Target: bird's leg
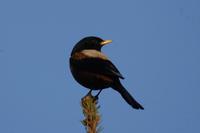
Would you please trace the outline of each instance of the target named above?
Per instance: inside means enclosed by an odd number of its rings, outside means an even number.
[[[87,94],[86,96],[91,96],[92,95],[91,92],[92,94],[92,89],[90,89],[90,90]]]
[[[98,100],[98,97],[102,90],[102,88],[97,94],[95,97],[95,100]]]

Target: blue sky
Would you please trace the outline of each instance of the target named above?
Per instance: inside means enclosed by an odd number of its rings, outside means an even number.
[[[77,83],[74,80],[70,72],[68,61],[71,50],[76,42],[86,36],[93,35],[101,37],[104,39],[112,39],[113,43],[104,47],[103,51],[113,62],[118,68],[125,78],[122,82],[129,91],[144,107],[144,111],[133,110],[129,105],[125,103],[119,94],[111,89],[104,90],[100,96],[99,102],[101,106],[100,112],[102,116],[102,120],[101,125],[105,133],[109,132],[166,133],[177,133],[200,132],[199,124],[200,122],[200,99],[199,95],[200,91],[200,51],[200,2],[196,0],[129,0],[125,1],[107,0],[62,0],[54,1],[50,0],[30,1],[23,0],[13,1],[6,1],[2,0],[0,3],[0,71],[0,133],[54,133],[85,132],[84,128],[79,121],[83,118],[80,107],[80,100],[88,91]]]

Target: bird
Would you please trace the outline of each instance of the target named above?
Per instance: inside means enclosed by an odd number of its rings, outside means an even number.
[[[84,87],[90,89],[89,94],[93,90],[99,90],[97,97],[101,92],[102,90],[107,88],[111,88],[120,93],[124,100],[135,109],[139,109],[143,110],[144,109],[142,105],[136,101],[122,84],[119,79],[124,79],[124,78],[117,68],[109,59],[105,54],[101,52],[102,47],[112,42],[112,40],[104,40],[99,37],[93,36],[89,36],[82,39],[76,43],[71,52],[71,55],[69,59],[69,63],[71,72],[74,78],[78,83]]]

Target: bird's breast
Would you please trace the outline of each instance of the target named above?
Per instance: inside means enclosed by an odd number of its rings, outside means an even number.
[[[110,87],[113,82],[112,78],[108,76],[98,73],[96,73],[84,67],[84,69],[82,69],[81,65],[77,64],[75,60],[71,58],[70,61],[70,68],[73,76],[76,81],[80,84],[87,88],[92,89],[102,89]]]

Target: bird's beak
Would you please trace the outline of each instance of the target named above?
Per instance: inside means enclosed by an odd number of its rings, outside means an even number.
[[[99,44],[103,46],[112,42],[112,40],[105,40],[103,41]]]

